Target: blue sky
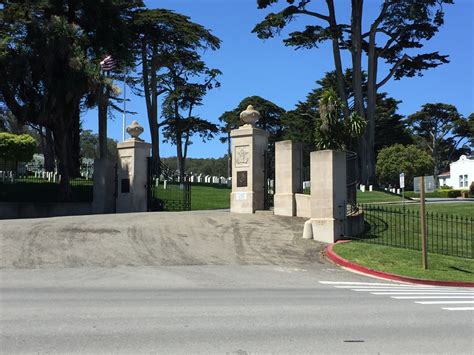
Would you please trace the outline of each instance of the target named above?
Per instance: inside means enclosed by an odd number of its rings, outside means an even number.
[[[220,69],[224,74],[219,78],[222,86],[210,92],[197,112],[202,117],[217,123],[220,115],[225,111],[234,109],[243,98],[254,95],[259,95],[288,110],[292,109],[298,101],[302,101],[311,90],[316,87],[315,81],[323,77],[325,72],[333,70],[333,60],[329,45],[324,44],[318,49],[296,51],[291,47],[285,47],[282,42],[283,36],[263,41],[250,32],[255,25],[263,19],[267,13],[278,11],[286,2],[282,1],[269,9],[258,11],[255,0],[150,0],[145,2],[149,8],[166,8],[190,16],[192,20],[212,30],[213,34],[222,40],[221,50],[205,52],[204,58],[209,67]],[[474,11],[474,0],[455,0],[455,5],[445,6],[446,15],[445,24],[434,38],[426,43],[424,51],[439,51],[450,56],[450,63],[425,72],[423,77],[405,78],[398,81],[391,80],[381,89],[400,101],[399,113],[405,115],[415,112],[425,103],[441,102],[455,105],[465,117],[474,111],[474,23],[471,18]],[[222,157],[227,149],[217,138],[203,144],[197,136],[189,150],[189,157]],[[149,142],[149,131],[144,98],[132,96],[127,108],[138,114],[126,116],[128,123],[135,119],[146,129],[143,138]],[[108,136],[119,141],[122,139],[122,123],[121,114],[115,113],[115,120],[108,120]],[[378,12],[381,0],[365,0],[364,24],[366,27]],[[350,14],[350,0],[335,0],[339,22],[346,21]],[[83,127],[97,132],[97,111],[91,110],[83,114]],[[311,20],[306,17],[300,17],[289,27],[289,31],[303,28]],[[175,156],[176,147],[161,143],[161,156]],[[379,77],[384,77],[388,69],[382,65],[379,69]],[[346,54],[343,58],[344,66],[350,66],[350,57]]]

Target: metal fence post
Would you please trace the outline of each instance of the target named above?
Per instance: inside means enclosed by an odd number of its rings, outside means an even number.
[[[427,229],[426,220],[425,197],[425,183],[424,176],[421,176],[420,181],[420,224],[421,232],[422,254],[422,259],[423,269],[428,269],[427,250]]]

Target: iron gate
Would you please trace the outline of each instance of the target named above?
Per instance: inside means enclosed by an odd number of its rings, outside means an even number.
[[[187,211],[191,210],[191,186],[189,177],[186,176],[181,180],[178,172],[174,171],[162,162],[160,160],[159,165],[154,164],[151,156],[148,160],[148,180],[147,184],[148,194],[148,211]]]
[[[274,206],[275,178],[275,158],[274,149],[273,147],[264,152],[264,210],[271,210]]]
[[[346,187],[347,193],[346,191],[347,207],[347,215],[351,215],[358,211],[357,202],[357,186],[358,182],[357,175],[357,161],[358,155],[354,152],[346,151]]]

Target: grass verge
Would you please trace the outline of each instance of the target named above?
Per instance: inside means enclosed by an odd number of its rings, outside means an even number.
[[[379,245],[374,245],[360,242],[338,243],[333,248],[334,252],[340,256],[352,262],[375,270],[414,278],[445,281],[453,281],[474,282],[474,265],[473,260],[469,259],[432,254],[428,254],[428,270],[423,270],[421,262],[421,252]]]

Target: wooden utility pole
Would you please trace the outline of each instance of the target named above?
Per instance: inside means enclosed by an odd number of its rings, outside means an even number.
[[[426,220],[425,197],[425,180],[424,176],[420,176],[420,223],[421,233],[422,255],[422,259],[423,269],[428,269],[427,250],[427,225]]]

